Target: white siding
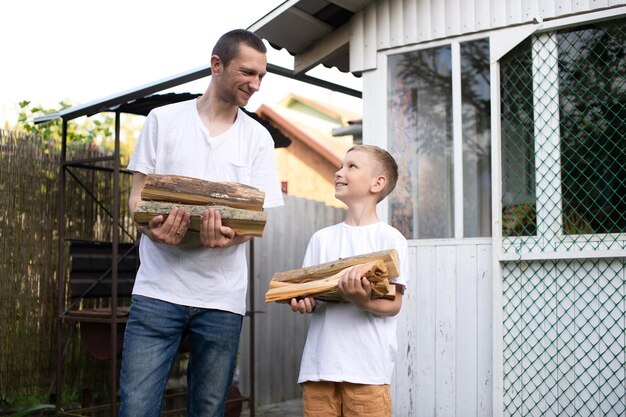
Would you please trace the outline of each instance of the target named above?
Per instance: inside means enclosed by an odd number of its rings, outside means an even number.
[[[584,13],[603,8],[626,5],[625,0],[462,0],[383,0],[374,2],[356,15],[352,22],[353,28],[350,42],[351,46],[350,70],[360,72],[372,69],[372,64],[376,62],[375,55],[381,50],[492,29],[532,22],[535,17],[547,19],[573,14]],[[355,53],[357,49],[362,53]]]
[[[484,239],[426,242],[410,241],[409,261],[411,270],[410,279],[399,319],[398,334],[398,360],[392,385],[393,391],[394,415],[398,417],[463,416],[471,417],[492,415],[491,344],[491,276],[491,245]]]

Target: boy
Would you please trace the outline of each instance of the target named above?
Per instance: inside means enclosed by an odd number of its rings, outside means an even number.
[[[349,207],[345,222],[318,231],[311,238],[304,259],[305,267],[350,256],[388,249],[397,249],[400,262],[400,276],[390,281],[397,286],[395,300],[380,299],[370,300],[371,288],[368,280],[363,277],[352,267],[339,282],[339,287],[350,303],[331,303],[317,302],[311,297],[291,300],[291,310],[303,313],[313,313],[304,349],[298,381],[303,387],[304,417],[327,416],[391,417],[390,383],[397,348],[395,316],[400,310],[408,273],[406,240],[399,231],[379,220],[375,206],[394,189],[398,175],[396,162],[388,152],[375,146],[357,145],[348,150],[335,177],[335,196]]]

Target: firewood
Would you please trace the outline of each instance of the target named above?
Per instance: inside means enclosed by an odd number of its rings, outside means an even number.
[[[196,231],[200,231],[201,218],[202,214],[209,208],[219,210],[223,225],[232,228],[237,235],[262,237],[267,218],[267,212],[245,210],[222,206],[177,204],[168,202],[156,201],[139,201],[136,207],[133,218],[136,223],[142,225],[148,224],[151,219],[156,216],[161,215],[165,218],[174,208],[179,207],[184,209],[191,214],[189,228],[189,230]]]
[[[399,276],[399,267],[398,254],[395,249],[380,251],[343,258],[338,260],[303,268],[294,269],[287,271],[274,273],[271,281],[277,281],[295,283],[305,282],[325,278],[345,268],[370,261],[375,260],[382,260],[386,265],[388,273],[388,278],[394,278]]]
[[[262,212],[265,193],[251,186],[232,182],[213,182],[184,176],[148,174],[141,195],[141,200],[152,200],[194,205],[220,205],[235,208]]]
[[[299,297],[312,296],[317,299],[328,301],[347,301],[338,287],[339,280],[347,273],[349,265],[338,272],[314,280],[310,280],[303,282],[270,281],[270,287],[265,296],[265,302],[284,301]],[[372,299],[383,298],[381,297],[389,298],[395,296],[395,286],[390,284],[388,280],[388,271],[386,263],[380,259],[374,259],[376,260],[364,261],[356,265],[362,276],[369,280],[372,288]]]

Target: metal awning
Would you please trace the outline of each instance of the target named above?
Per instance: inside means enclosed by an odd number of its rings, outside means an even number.
[[[34,123],[40,123],[60,118],[66,121],[85,116],[90,116],[102,112],[113,112],[117,111],[126,112],[119,108],[132,108],[132,103],[139,99],[145,99],[144,106],[149,102],[148,97],[156,93],[211,75],[210,66],[204,66],[182,73],[109,96],[80,105],[75,106],[53,113],[36,117]],[[307,83],[360,98],[361,92],[344,86],[302,74],[295,75],[292,70],[271,64],[267,64],[268,72],[294,79]]]
[[[354,15],[373,1],[371,0],[287,0],[247,29],[267,40],[276,49],[285,49],[294,56],[294,73],[301,74],[320,64],[329,67],[335,67],[344,72],[350,72],[349,53],[349,41],[350,37],[349,22]]]

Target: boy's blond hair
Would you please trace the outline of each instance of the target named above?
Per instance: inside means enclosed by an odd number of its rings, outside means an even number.
[[[385,150],[377,146],[371,145],[353,145],[346,153],[353,151],[360,151],[368,153],[373,159],[382,171],[382,173],[376,172],[376,175],[382,174],[387,180],[386,184],[379,196],[378,202],[382,201],[387,196],[393,191],[396,185],[398,177],[398,167],[394,158]]]

